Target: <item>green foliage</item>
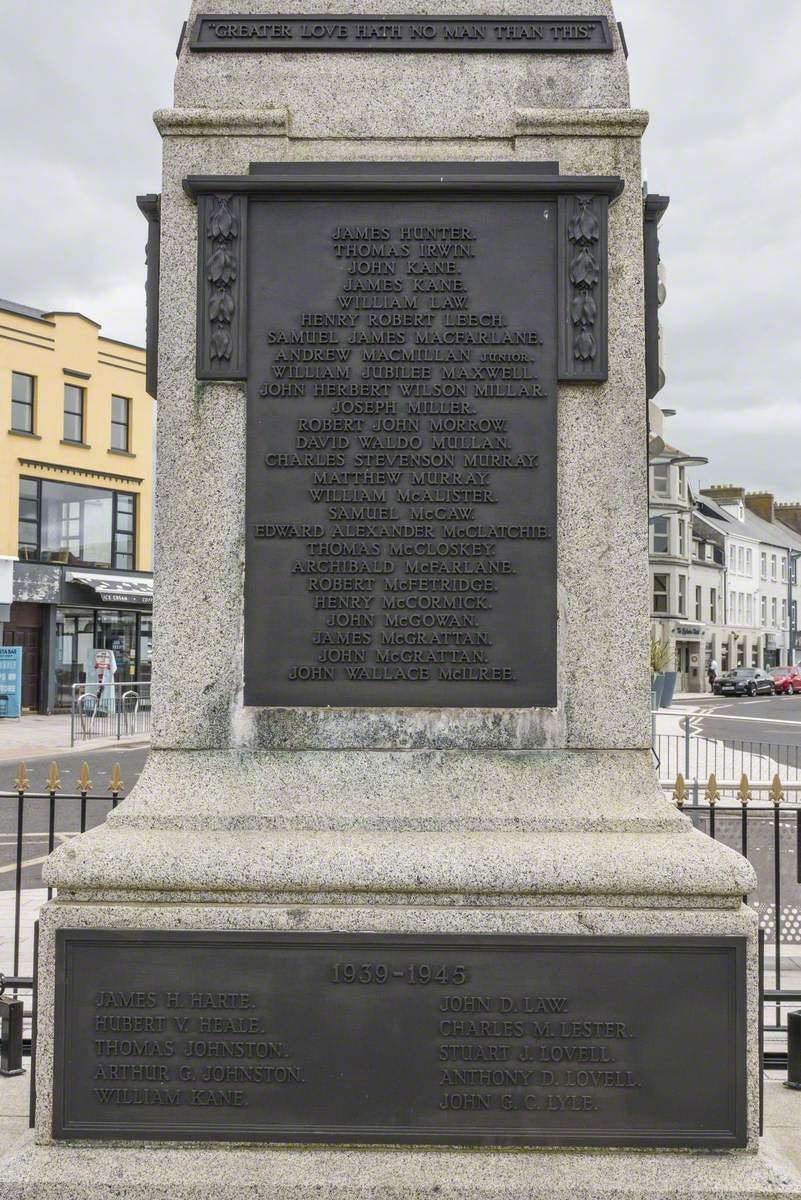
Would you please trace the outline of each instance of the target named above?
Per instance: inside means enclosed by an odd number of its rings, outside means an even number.
[[[668,641],[656,639],[652,638],[650,648],[650,665],[653,674],[661,673],[668,669],[671,662],[671,654],[670,645]]]

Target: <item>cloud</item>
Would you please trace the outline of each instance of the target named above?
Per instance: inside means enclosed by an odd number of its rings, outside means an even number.
[[[679,412],[668,424],[670,442],[711,459],[704,480],[731,479],[794,496],[801,439],[801,294],[795,277],[801,255],[801,82],[796,48],[801,42],[801,5],[795,0],[756,5],[750,0],[616,0],[629,45],[633,103],[652,112],[643,152],[651,188],[673,198],[662,225],[662,248],[668,274],[668,301],[663,311],[668,384],[659,399]],[[171,102],[175,48],[189,0],[27,0],[3,13],[4,70],[0,76],[1,110],[14,116],[3,127],[4,186],[0,193],[1,295],[45,308],[80,308],[102,323],[106,335],[142,342],[145,222],[134,205],[137,192],[159,191],[160,141],[150,119],[152,111]]]
[[[793,0],[776,0],[758,7],[746,0],[662,0],[616,0],[617,17],[623,21],[629,48],[633,103],[651,110],[651,123],[643,145],[650,189],[671,195],[671,205],[661,225],[661,242],[668,278],[668,300],[661,314],[665,331],[667,384],[657,402],[678,412],[668,423],[670,442],[711,460],[698,475],[704,482],[740,482],[751,488],[773,488],[779,497],[791,499],[799,489],[796,462],[801,442],[801,321],[801,292],[795,279],[801,247],[801,83],[794,46],[801,36],[801,7]]]

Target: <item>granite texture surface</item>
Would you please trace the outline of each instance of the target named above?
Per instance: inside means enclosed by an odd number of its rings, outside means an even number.
[[[170,829],[282,829],[484,831],[557,830],[623,832],[677,830],[683,819],[657,783],[650,751],[388,751],[339,750],[317,751],[154,751],[149,755],[134,792],[107,818],[111,828]]]
[[[460,1151],[388,1149],[266,1150],[250,1147],[171,1148],[160,1145],[94,1150],[84,1147],[36,1147],[29,1137],[0,1163],[0,1200],[125,1200],[206,1200],[210,1194],[221,1200],[396,1200],[614,1200],[800,1200],[801,1180],[780,1156],[767,1152],[749,1157],[690,1155],[662,1155],[649,1153],[497,1152],[481,1155]]]
[[[426,14],[435,9],[437,17],[464,15],[607,15],[615,48],[612,54],[427,54],[418,52],[386,54],[341,53],[193,54],[185,41],[176,76],[175,103],[182,107],[232,108],[242,106],[244,96],[249,106],[289,105],[294,138],[458,137],[468,139],[498,136],[508,131],[511,111],[518,106],[561,108],[629,107],[628,72],[610,0],[566,0],[555,7],[551,0],[441,0],[432,6],[431,0],[277,0],[269,5],[271,13],[359,14],[369,16]],[[266,12],[264,0],[224,0],[213,8],[218,15]],[[211,11],[205,0],[193,2],[190,23],[199,13]]]
[[[747,1021],[747,1053],[749,1149],[718,1156],[729,1159],[755,1152],[758,1144],[759,1100],[758,982],[757,923],[754,914],[743,906],[727,910],[685,911],[655,911],[635,900],[628,908],[607,908],[601,895],[590,905],[562,910],[489,909],[482,906],[443,908],[429,898],[416,905],[344,906],[340,904],[244,904],[134,903],[120,904],[51,902],[42,909],[40,941],[40,1019],[37,1047],[37,1140],[46,1143],[50,1138],[52,1095],[55,932],[58,928],[217,930],[356,931],[414,933],[522,933],[623,936],[739,936],[747,939],[748,1004]],[[469,1157],[482,1165],[487,1187],[498,1185],[497,1172],[488,1170],[488,1163],[498,1161],[490,1154],[473,1152]],[[710,1161],[709,1155],[696,1155],[696,1161]]]
[[[207,830],[178,831],[98,828],[59,847],[42,868],[45,883],[83,893],[100,888],[130,892],[142,889],[176,893],[241,891],[266,895],[277,892],[460,895],[467,893],[495,895],[526,894],[541,896],[584,894],[683,896],[689,905],[695,896],[735,897],[754,888],[755,874],[745,858],[688,827],[681,833],[574,833],[539,831],[532,833],[462,833],[275,830],[255,832]]]

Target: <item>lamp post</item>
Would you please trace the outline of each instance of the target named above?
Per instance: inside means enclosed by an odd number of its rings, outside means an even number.
[[[788,665],[792,667],[795,663],[795,652],[796,624],[793,605],[793,585],[797,562],[801,556],[801,551],[788,549],[788,570],[787,575],[788,597],[787,601],[788,617]]]

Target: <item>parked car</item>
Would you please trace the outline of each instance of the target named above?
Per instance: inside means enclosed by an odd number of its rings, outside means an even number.
[[[770,672],[776,693],[787,695],[801,694],[801,672],[796,666],[774,667]]]
[[[740,667],[718,676],[715,681],[713,688],[714,694],[739,696],[744,695],[755,696],[760,693],[773,695],[774,691],[774,680],[770,675],[761,669]]]

